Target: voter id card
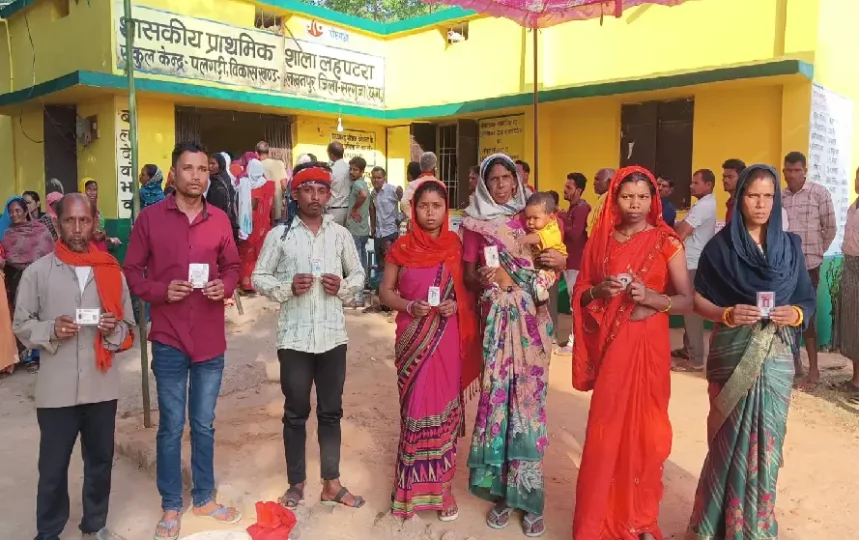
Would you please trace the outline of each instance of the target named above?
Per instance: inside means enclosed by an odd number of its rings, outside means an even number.
[[[91,309],[81,308],[76,309],[75,318],[76,324],[82,326],[97,326],[100,321],[100,309],[96,308]]]
[[[428,304],[432,307],[437,307],[440,303],[440,288],[436,286],[431,286],[428,290]]]
[[[208,282],[209,274],[209,265],[201,263],[193,263],[189,265],[189,280],[191,283],[193,288],[204,288],[206,283]]]
[[[484,247],[484,254],[485,264],[487,267],[496,268],[500,267],[500,262],[498,250],[498,247],[494,245]]]
[[[314,258],[311,262],[311,269],[313,277],[318,278],[322,277],[323,269],[322,271],[323,265],[323,260],[320,258]]]
[[[775,301],[775,297],[774,292],[757,292],[757,306],[760,310],[762,318],[769,318],[770,312],[774,307]]]
[[[633,277],[627,273],[623,273],[616,276],[616,278],[621,284],[622,288],[626,289],[631,284]]]

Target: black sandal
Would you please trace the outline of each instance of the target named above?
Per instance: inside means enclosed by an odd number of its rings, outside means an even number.
[[[365,505],[365,500],[360,496],[353,495],[353,504],[344,503],[343,498],[348,494],[350,494],[349,490],[345,487],[341,487],[341,489],[333,499],[321,499],[320,501],[322,505],[331,506],[336,506],[341,505],[353,508],[360,508]]]
[[[291,485],[287,490],[282,497],[278,499],[278,503],[282,506],[289,509],[293,509],[299,506],[299,505],[304,498],[304,487],[296,485]]]

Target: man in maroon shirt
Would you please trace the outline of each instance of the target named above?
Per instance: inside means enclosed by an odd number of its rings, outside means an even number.
[[[156,381],[160,418],[157,436],[157,484],[162,500],[163,516],[156,529],[156,537],[175,538],[179,535],[182,500],[181,449],[187,404],[190,421],[193,471],[193,513],[227,523],[237,523],[242,517],[236,509],[222,506],[214,500],[214,430],[215,408],[221,384],[226,346],[224,314],[224,299],[232,296],[238,280],[240,264],[229,218],[223,211],[206,203],[203,194],[209,182],[208,155],[199,143],[178,143],[173,151],[171,172],[174,176],[175,192],[164,200],[143,210],[134,224],[123,269],[132,293],[151,305],[152,368]]]
[[[587,177],[581,173],[575,172],[567,175],[564,191],[564,197],[570,204],[568,211],[559,213],[560,222],[563,226],[563,236],[568,254],[566,269],[564,275],[570,297],[579,271],[583,252],[588,237],[587,230],[588,217],[591,210],[590,205],[581,198],[586,187]],[[566,345],[558,351],[562,354],[572,354],[573,336],[571,331]]]

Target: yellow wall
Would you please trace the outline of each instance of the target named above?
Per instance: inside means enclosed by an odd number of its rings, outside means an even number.
[[[776,0],[766,2],[750,2],[746,0],[702,0],[671,7],[653,5],[630,9],[619,20],[612,17],[566,23],[539,32],[539,83],[541,88],[572,86],[593,82],[635,78],[653,75],[769,60],[783,55],[813,61],[815,31],[807,29],[818,0]],[[393,108],[470,100],[533,90],[533,58],[532,35],[506,19],[480,18],[469,22],[468,41],[449,45],[440,29],[432,28],[394,39],[389,44],[386,67],[389,75],[386,92],[388,106]],[[451,79],[458,84],[415,84],[413,79],[401,75],[414,69],[417,54],[421,57],[421,71],[432,76]]]
[[[312,153],[321,161],[328,161],[326,147],[332,140],[331,135],[336,133],[337,118],[323,118],[307,116],[298,116],[295,121],[293,130],[294,142],[293,154],[296,158],[302,154]],[[374,134],[376,147],[375,156],[375,164],[386,167],[386,130],[383,126],[370,124],[354,123],[347,120],[342,123],[346,132],[359,131],[370,132]]]
[[[13,161],[15,154],[13,150],[13,117],[7,116],[0,116],[0,180],[0,203],[4,202],[14,194],[17,194],[15,182],[15,169]]]
[[[405,186],[406,182],[406,169],[410,160],[411,141],[410,126],[406,125],[387,128],[387,163],[386,167],[387,175],[387,179],[389,183],[400,186]]]
[[[9,21],[11,39],[14,82],[14,89],[25,88],[69,73],[76,70],[110,71],[112,63],[110,52],[111,43],[110,0],[87,2],[68,2],[70,15],[59,18],[56,2],[42,0],[12,15]],[[8,92],[10,88],[9,57],[4,26],[0,26],[0,93]]]
[[[701,87],[689,92],[695,98],[693,144],[693,169],[708,168],[721,176],[721,165],[726,159],[736,157],[750,163],[767,163],[778,165],[782,151],[782,90],[779,85],[742,88]],[[562,192],[566,175],[571,172],[582,172],[591,180],[598,169],[608,167],[615,168],[619,167],[620,108],[623,103],[640,101],[633,96],[576,100],[549,104],[540,110],[540,189]],[[716,191],[720,219],[724,217],[724,206],[727,196],[721,186],[721,182],[717,182]],[[590,183],[584,198],[592,204],[597,200]],[[533,148],[526,152],[526,161],[532,162]],[[647,99],[661,99],[656,93]]]
[[[77,104],[77,114],[82,117],[97,116],[99,126],[98,137],[85,148],[78,145],[78,180],[88,177],[95,179],[98,183],[99,189],[99,209],[106,218],[115,218],[117,214],[117,182],[116,147],[116,111],[119,104],[115,97],[105,96]]]
[[[157,165],[163,170],[165,184],[168,171],[172,164],[171,161],[172,151],[175,144],[175,110],[173,102],[154,99],[147,97],[138,98],[139,147],[138,162],[140,167],[150,163]]]
[[[42,142],[44,138],[44,116],[42,107],[23,107],[19,116],[12,117],[12,129],[17,157],[15,164],[15,188],[14,193],[19,194],[26,190],[31,190],[44,194],[45,188],[44,150]]]

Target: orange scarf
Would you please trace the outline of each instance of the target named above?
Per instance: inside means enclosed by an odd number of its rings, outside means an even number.
[[[100,251],[91,243],[87,253],[80,253],[70,250],[62,241],[58,241],[55,250],[55,254],[60,261],[71,266],[87,266],[92,268],[103,312],[114,314],[119,324],[124,318],[122,298],[123,286],[121,267],[115,258],[107,252]],[[108,371],[112,365],[114,353],[110,351],[104,346],[100,331],[96,337],[94,346],[97,366],[102,372]],[[130,328],[128,334],[120,346],[118,352],[129,349],[133,343],[133,332]]]
[[[443,262],[451,273],[457,300],[457,309],[461,347],[462,369],[461,390],[467,389],[480,375],[482,364],[482,353],[475,305],[473,299],[465,285],[462,261],[462,244],[458,235],[449,230],[449,207],[445,212],[438,238],[433,238],[417,225],[415,210],[413,205],[411,219],[414,224],[410,232],[396,240],[385,259],[401,267],[416,268],[430,268]],[[424,182],[435,182],[444,187],[440,181],[433,179]]]

